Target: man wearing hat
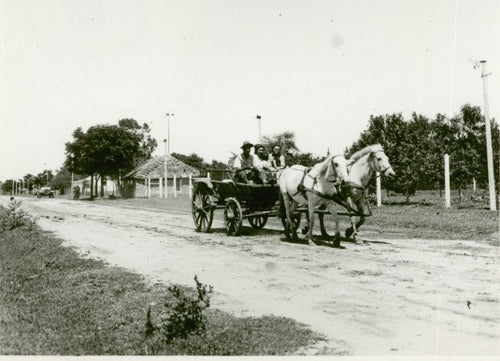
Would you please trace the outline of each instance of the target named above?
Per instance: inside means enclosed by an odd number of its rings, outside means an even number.
[[[253,144],[247,141],[244,141],[241,147],[242,151],[242,152],[235,160],[234,167],[237,168],[250,168],[254,166],[254,159],[253,155],[250,154],[250,151],[253,146]]]

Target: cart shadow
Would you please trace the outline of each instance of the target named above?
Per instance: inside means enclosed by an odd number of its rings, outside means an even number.
[[[274,229],[264,229],[258,230],[254,229],[251,227],[247,227],[243,226],[240,232],[240,236],[253,237],[269,235],[278,235],[283,234],[283,231],[278,230]],[[226,234],[226,228],[222,227],[211,228],[210,233],[225,234]]]

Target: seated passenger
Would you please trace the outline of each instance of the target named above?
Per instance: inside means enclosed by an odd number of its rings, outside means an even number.
[[[268,183],[268,178],[270,183],[276,183],[274,177],[271,172],[276,172],[276,169],[272,166],[265,149],[264,145],[258,144],[260,145],[255,145],[255,151],[257,156],[254,160],[254,164],[255,168],[259,171],[259,175],[260,183],[264,184]]]
[[[251,149],[254,145],[249,142],[245,141],[241,147],[242,153],[236,156],[233,163],[234,170],[235,168],[234,175],[235,181],[244,183],[248,183],[249,179],[253,181],[252,169],[254,166],[254,157],[250,153]]]
[[[285,168],[286,164],[285,163],[285,159],[284,155],[281,154],[281,149],[279,145],[275,145],[271,154],[271,166],[277,170],[278,171]]]

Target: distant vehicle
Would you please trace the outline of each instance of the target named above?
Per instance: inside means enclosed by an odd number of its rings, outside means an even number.
[[[51,189],[50,187],[43,187],[39,189],[36,194],[37,196],[37,198],[41,198],[42,196],[46,196],[50,198],[54,198],[54,193]]]

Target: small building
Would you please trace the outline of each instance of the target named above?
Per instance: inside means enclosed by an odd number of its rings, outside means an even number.
[[[73,192],[77,186],[79,189],[78,191],[80,196],[90,195],[91,176],[81,179],[72,181]],[[105,177],[103,187],[104,193],[103,197],[116,196],[118,192],[117,193],[118,188],[116,182],[109,177]],[[101,188],[101,179],[97,177],[94,180],[94,186],[96,190],[96,194],[97,198],[100,194]],[[69,195],[69,188],[67,192]]]
[[[164,197],[165,193],[165,156],[157,156],[151,158],[127,174],[123,177],[120,192],[121,196],[125,198],[154,197]],[[167,162],[167,176],[168,180],[166,184],[168,197],[174,196],[178,194],[188,194],[192,177],[197,177],[201,175],[201,171],[191,166],[186,164],[171,155],[166,156]]]

